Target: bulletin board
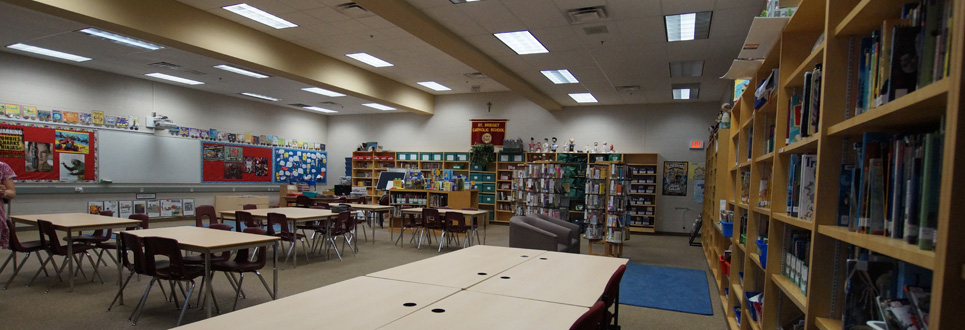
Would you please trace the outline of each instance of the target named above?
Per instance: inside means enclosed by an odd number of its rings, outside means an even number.
[[[8,164],[17,175],[16,181],[37,182],[94,182],[98,179],[97,172],[97,134],[95,130],[71,128],[61,126],[20,123],[0,121],[0,160]]]
[[[236,144],[203,142],[201,146],[202,164],[202,183],[272,183],[272,168],[270,160],[272,159],[272,148]]]
[[[327,152],[311,151],[299,149],[281,148],[275,148],[273,161],[274,171],[273,179],[275,183],[285,183],[292,184],[303,183],[311,185],[327,183]]]

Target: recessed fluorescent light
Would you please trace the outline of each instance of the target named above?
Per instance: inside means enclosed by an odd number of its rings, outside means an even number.
[[[92,28],[86,28],[78,31],[79,32],[109,40],[117,43],[133,47],[151,50],[163,49],[164,47],[143,41],[125,36]]]
[[[578,83],[579,81],[566,69],[559,70],[544,70],[540,72],[554,83],[557,84]]]
[[[193,80],[192,80],[160,73],[150,73],[144,75],[170,81],[191,85],[199,85],[205,83]]]
[[[706,12],[688,13],[684,14],[670,15],[665,16],[665,24],[667,35],[667,41],[682,41],[700,39],[707,39],[709,36],[710,23],[713,12],[708,11]]]
[[[373,56],[366,53],[354,53],[345,55],[352,58],[375,67],[384,67],[393,66],[393,64]]]
[[[694,99],[698,98],[699,94],[699,83],[690,83],[688,84],[672,84],[672,88],[673,98],[676,100],[683,100]]]
[[[702,71],[704,63],[704,61],[683,61],[679,62],[669,62],[670,69],[670,73],[671,77],[698,77],[702,75]]]
[[[682,100],[690,99],[690,89],[673,89],[673,98],[679,100],[684,99]]]
[[[391,107],[376,103],[366,103],[361,105],[377,109],[384,111],[387,111],[396,110],[396,108]]]
[[[497,38],[513,50],[520,55],[540,53],[548,53],[548,51],[530,32],[525,30],[523,31],[507,32],[494,34]]]
[[[297,27],[297,25],[276,16],[244,3],[221,7],[224,9],[258,22],[272,27],[276,29],[281,29],[293,27]]]
[[[424,81],[422,82],[418,82],[418,84],[436,91],[447,91],[452,89],[450,88],[433,81]]]
[[[13,49],[31,53],[63,59],[76,62],[83,62],[91,60],[91,58],[76,55],[62,52],[39,47],[24,44],[20,43],[9,45],[6,47]]]
[[[596,98],[590,93],[570,93],[569,96],[579,103],[594,103],[598,102]]]
[[[239,94],[251,97],[265,100],[274,101],[279,101],[280,99],[268,96],[253,93],[247,92],[243,92]]]
[[[251,71],[227,65],[218,65],[213,67],[238,74],[261,79],[270,77],[266,75]]]
[[[347,96],[344,94],[316,87],[311,87],[309,88],[302,88],[301,90],[314,93],[323,95],[331,97],[336,97]]]
[[[469,2],[476,2],[481,0],[449,0],[454,4],[459,4]]]
[[[306,107],[302,107],[305,109],[312,110],[324,113],[337,113],[338,111],[328,109],[312,106],[308,106]]]

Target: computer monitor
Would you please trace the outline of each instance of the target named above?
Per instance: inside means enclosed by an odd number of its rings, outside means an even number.
[[[350,185],[335,185],[334,188],[334,192],[335,196],[346,196],[350,194],[351,192],[352,186]]]
[[[379,178],[375,187],[376,190],[387,190],[387,185],[396,179],[400,179],[401,180],[405,178],[407,172],[403,168],[402,171],[397,171],[401,169],[389,169],[391,170],[384,171],[380,173]]]

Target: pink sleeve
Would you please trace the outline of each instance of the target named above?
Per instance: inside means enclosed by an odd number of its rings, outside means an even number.
[[[9,165],[4,162],[0,162],[0,181],[6,180],[9,179],[13,179],[17,177],[16,173],[14,171]]]

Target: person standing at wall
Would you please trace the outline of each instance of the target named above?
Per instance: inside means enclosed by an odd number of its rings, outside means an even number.
[[[16,197],[16,192],[13,181],[16,176],[16,174],[10,166],[4,162],[0,162],[0,198],[7,200],[12,199]],[[6,208],[0,206],[0,248],[9,248],[9,231],[7,219]]]

